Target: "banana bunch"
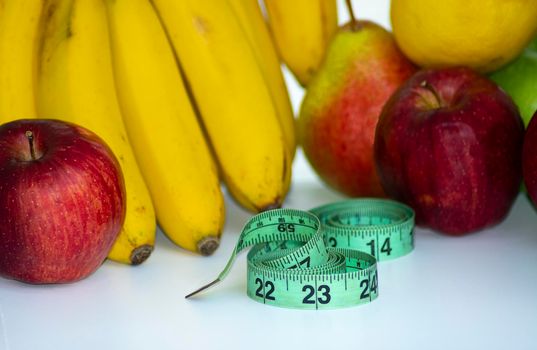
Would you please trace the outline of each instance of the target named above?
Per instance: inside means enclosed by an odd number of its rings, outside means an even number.
[[[122,167],[127,191],[127,213],[123,228],[109,255],[111,260],[134,265],[143,262],[153,251],[157,223],[172,241],[183,248],[208,256],[218,247],[225,219],[224,199],[219,182],[224,182],[233,198],[246,209],[257,212],[281,206],[290,186],[291,166],[296,146],[294,118],[273,37],[285,62],[291,66],[297,31],[310,33],[310,39],[301,39],[306,47],[325,34],[335,17],[335,11],[326,0],[319,1],[320,7],[303,8],[308,17],[308,29],[288,23],[288,16],[302,6],[300,1],[289,3],[266,0],[272,29],[270,33],[257,0],[1,0],[0,5],[0,123],[21,118],[55,118],[82,125],[94,131],[111,147]],[[317,54],[295,64],[297,77],[313,70],[312,60],[319,60],[323,53],[318,42]],[[273,13],[285,14],[277,20]],[[328,24],[320,20],[328,15]]]
[[[179,246],[202,255],[211,255],[218,246],[225,219],[225,209],[221,181],[225,184],[232,197],[244,208],[257,212],[281,206],[290,187],[292,161],[296,147],[294,117],[275,45],[257,0],[0,0],[0,123],[21,118],[54,118],[81,125],[95,132],[109,145],[121,165],[127,193],[127,209],[125,223],[109,255],[109,259],[128,264],[140,264],[151,254],[154,245],[157,223],[171,240]]]

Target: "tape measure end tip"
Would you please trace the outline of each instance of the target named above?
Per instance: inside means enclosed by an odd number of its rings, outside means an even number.
[[[212,286],[221,281],[219,280],[221,279],[216,279],[208,284],[203,286],[189,294],[185,296],[185,299],[187,299],[201,292],[206,289],[207,289]]]

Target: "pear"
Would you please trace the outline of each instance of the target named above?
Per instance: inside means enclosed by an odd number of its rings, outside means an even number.
[[[526,49],[511,63],[490,75],[490,78],[494,81],[512,97],[519,109],[525,125],[527,126],[534,113],[537,111],[537,35]]]
[[[373,155],[373,145],[376,125],[383,106],[393,92],[415,72],[416,68],[403,54],[397,46],[392,34],[378,24],[368,21],[354,19],[351,12],[351,21],[338,29],[328,47],[324,62],[308,87],[301,105],[298,121],[298,130],[304,152],[313,169],[326,184],[340,192],[350,196],[385,197],[375,167]]]

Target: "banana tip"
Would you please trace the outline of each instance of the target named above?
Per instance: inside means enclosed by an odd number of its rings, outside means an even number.
[[[131,254],[130,259],[132,265],[138,265],[144,262],[151,254],[153,250],[153,246],[147,244],[139,247],[133,250]]]
[[[281,207],[281,205],[277,204],[271,204],[273,205],[269,205],[264,207],[259,211],[265,211],[275,209],[277,209]]]
[[[278,209],[281,208],[281,202],[279,198],[278,197],[275,201],[267,205],[263,206],[260,208],[258,208],[258,211],[261,212],[274,209]]]
[[[219,246],[220,241],[218,237],[210,236],[206,237],[205,237],[198,242],[197,247],[199,253],[204,256],[208,256],[213,254]]]

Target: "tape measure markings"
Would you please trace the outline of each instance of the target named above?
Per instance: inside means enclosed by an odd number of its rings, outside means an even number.
[[[405,255],[413,249],[413,235],[414,213],[409,207],[397,202],[381,199],[360,199],[345,201],[322,206],[306,211],[291,209],[275,209],[253,216],[244,226],[236,246],[226,266],[216,280],[188,295],[189,297],[219,282],[227,276],[239,252],[253,245],[247,256],[247,293],[250,298],[268,305],[306,309],[323,309],[345,307],[373,301],[378,296],[378,275],[376,267],[377,260],[393,259]]]

